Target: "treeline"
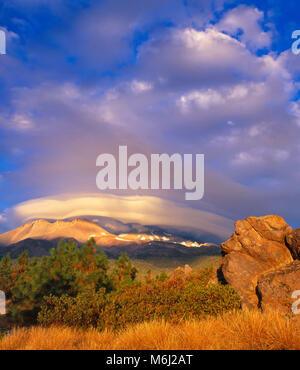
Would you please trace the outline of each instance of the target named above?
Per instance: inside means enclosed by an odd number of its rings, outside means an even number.
[[[126,255],[122,255],[115,263],[113,268],[109,268],[109,262],[106,256],[95,245],[95,241],[91,240],[80,248],[74,241],[61,241],[57,248],[51,250],[51,255],[38,258],[28,258],[27,251],[19,256],[17,260],[12,260],[8,254],[0,260],[0,289],[6,293],[8,316],[20,324],[37,323],[44,325],[63,325],[81,327],[95,327],[100,329],[109,328],[118,329],[134,323],[163,318],[168,321],[177,322],[185,319],[199,318],[205,315],[216,315],[231,310],[240,308],[240,299],[230,286],[224,285],[210,285],[209,281],[212,275],[212,269],[206,268],[192,273],[187,276],[183,274],[173,274],[169,276],[162,274],[153,278],[150,272],[143,281],[136,281],[137,270]]]

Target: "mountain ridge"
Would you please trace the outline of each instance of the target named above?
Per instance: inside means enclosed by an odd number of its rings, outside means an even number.
[[[180,244],[186,247],[198,247],[212,243],[200,243],[180,237],[165,233],[157,235],[151,231],[148,233],[127,233],[115,234],[109,231],[92,221],[81,218],[77,218],[69,221],[62,220],[50,221],[44,219],[40,219],[29,222],[17,228],[4,233],[0,235],[0,245],[5,246],[18,243],[27,239],[53,240],[62,239],[73,239],[80,243],[85,243],[93,237],[97,245],[101,245],[105,246],[112,245],[143,244],[149,242],[166,242]]]
[[[116,258],[124,252],[130,256],[144,258],[148,256],[156,257],[165,256],[173,257],[176,256],[197,255],[217,253],[219,249],[215,244],[209,243],[200,243],[165,233],[158,235],[149,230],[150,234],[142,233],[138,234],[130,233],[114,234],[108,231],[94,222],[81,218],[77,218],[69,221],[62,220],[50,221],[43,219],[32,221],[0,235],[0,256],[10,252],[13,258],[28,249],[30,256],[38,257],[42,255],[49,254],[50,249],[56,247],[58,243],[61,239],[74,240],[81,245],[93,238],[98,246],[110,257]]]

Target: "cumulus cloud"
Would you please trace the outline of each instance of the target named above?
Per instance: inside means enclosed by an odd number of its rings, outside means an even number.
[[[267,47],[269,47],[271,43],[271,39],[272,35],[271,31],[265,31],[262,27],[264,19],[264,13],[256,8],[254,7],[248,7],[244,5],[241,5],[227,12],[217,24],[216,27],[218,30],[227,32],[231,35],[236,37],[252,49],[255,50]]]
[[[253,214],[257,215],[270,212],[296,217],[289,208],[294,202],[278,202],[279,191],[288,193],[300,198],[297,174],[292,169],[300,166],[299,127],[299,101],[292,99],[297,91],[298,59],[291,60],[288,51],[278,55],[271,52],[260,55],[256,51],[270,45],[271,33],[265,26],[263,13],[253,7],[240,6],[228,11],[217,22],[209,2],[187,1],[188,6],[199,9],[205,7],[204,12],[193,13],[193,17],[187,16],[189,7],[176,7],[184,12],[173,11],[170,15],[171,22],[164,24],[172,2],[165,2],[161,11],[161,1],[143,2],[119,2],[101,2],[71,17],[68,26],[53,30],[47,51],[41,45],[28,51],[29,61],[38,60],[34,74],[28,74],[32,64],[25,64],[16,57],[8,56],[0,65],[0,77],[9,91],[0,107],[0,154],[13,161],[13,170],[6,174],[0,186],[2,192],[14,198],[14,203],[27,199],[42,197],[48,194],[94,192],[96,172],[95,161],[100,152],[116,154],[119,145],[127,145],[132,153],[204,153],[206,157],[206,187],[204,200],[189,210],[165,203],[167,198],[178,199],[176,194],[157,194],[153,204],[168,206],[180,217],[178,222],[193,223],[205,212],[230,219]],[[47,198],[15,209],[15,214],[26,208],[23,219],[43,214],[41,207],[52,206]],[[64,198],[55,204],[69,204],[60,214],[75,213],[71,199]],[[27,214],[29,208],[37,205],[38,213]],[[94,210],[90,205],[95,199],[87,200],[87,211]],[[224,1],[219,1],[216,7],[222,12]],[[85,205],[74,202],[83,213]],[[20,82],[15,70],[23,77]],[[151,208],[160,221],[159,215]],[[160,15],[156,18],[157,8]]]
[[[255,57],[241,42],[215,29],[210,27],[202,31],[189,27],[182,29],[172,29],[167,31],[159,37],[155,37],[148,42],[141,45],[139,49],[137,72],[148,76],[153,80],[160,82],[160,84],[171,88],[184,89],[200,85],[203,87],[225,85],[240,81],[242,75],[244,79],[257,78],[262,77],[260,59]]]

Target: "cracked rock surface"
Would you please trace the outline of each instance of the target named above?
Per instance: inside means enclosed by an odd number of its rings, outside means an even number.
[[[259,217],[249,217],[244,220],[237,221],[235,225],[235,231],[231,237],[225,242],[221,244],[222,252],[224,256],[221,263],[221,272],[226,282],[232,286],[240,296],[242,301],[242,307],[250,309],[260,306],[260,297],[257,291],[258,280],[264,274],[270,271],[277,271],[276,269],[291,263],[293,260],[292,254],[286,244],[286,236],[292,232],[292,228],[286,223],[282,217],[274,215]]]

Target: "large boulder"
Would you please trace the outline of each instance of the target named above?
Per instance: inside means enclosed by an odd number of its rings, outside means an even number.
[[[290,250],[292,255],[295,260],[300,260],[300,229],[298,228],[294,230],[286,236],[286,241],[287,245]]]
[[[263,274],[259,277],[257,287],[257,292],[260,299],[260,305],[263,310],[271,309],[280,311],[285,314],[292,314],[292,306],[296,299],[296,297],[292,297],[293,292],[300,291],[300,261],[293,261],[292,263],[285,265]]]
[[[257,281],[260,275],[267,271],[289,263],[293,260],[290,252],[285,243],[285,237],[293,229],[279,216],[270,215],[261,217],[249,217],[244,220],[237,221],[235,225],[235,231],[229,240],[220,245],[224,256],[221,263],[221,272],[226,282],[233,286],[237,293],[241,296],[243,308],[253,308],[258,306],[258,297],[256,293]]]

